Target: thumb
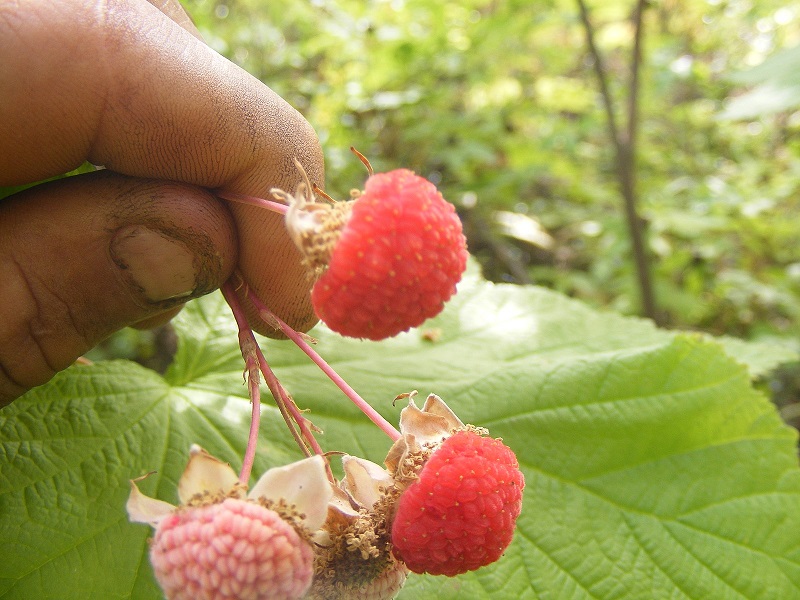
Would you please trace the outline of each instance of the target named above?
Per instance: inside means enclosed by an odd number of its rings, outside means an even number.
[[[236,258],[236,237],[233,221],[225,206],[206,191],[194,186],[128,177],[105,171],[65,179],[32,188],[0,202],[0,392],[0,407],[50,378],[110,334],[125,326],[166,320],[188,300],[216,289],[232,273]]]

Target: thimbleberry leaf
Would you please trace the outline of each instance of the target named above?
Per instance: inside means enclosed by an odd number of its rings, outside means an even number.
[[[543,288],[491,285],[470,274],[440,316],[417,329],[380,343],[344,339],[321,326],[313,331],[320,352],[342,376],[388,419],[396,423],[402,403],[392,406],[395,395],[415,389],[440,395],[462,420],[486,428],[515,451],[526,480],[522,511],[513,543],[498,563],[455,578],[412,575],[398,597],[427,599],[568,598],[800,598],[800,484],[795,431],[784,425],[768,400],[751,386],[751,379],[794,357],[783,350],[660,331],[645,321],[599,312]],[[130,598],[149,600],[161,597],[146,556],[149,528],[127,522],[128,479],[154,470],[158,473],[139,483],[144,493],[175,503],[175,485],[185,465],[189,445],[195,442],[238,469],[246,439],[249,407],[233,320],[219,295],[191,303],[175,321],[180,343],[174,363],[164,377],[123,360],[73,367],[0,412],[0,598]],[[318,437],[323,447],[381,462],[390,444],[299,351],[287,342],[261,340],[269,361],[298,404],[325,433]],[[254,474],[300,457],[265,390],[261,439]]]

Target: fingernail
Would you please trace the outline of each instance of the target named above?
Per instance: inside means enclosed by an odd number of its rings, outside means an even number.
[[[112,259],[132,285],[140,290],[149,301],[158,302],[191,296],[197,285],[197,271],[195,265],[195,256],[184,243],[161,232],[139,225],[133,225],[118,229],[111,242],[110,251]]]

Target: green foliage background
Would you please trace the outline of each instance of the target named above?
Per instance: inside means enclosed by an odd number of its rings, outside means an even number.
[[[623,213],[613,177],[612,150],[575,1],[479,0],[352,0],[288,2],[186,0],[185,5],[210,44],[282,94],[313,123],[325,147],[331,193],[341,197],[364,180],[363,168],[347,151],[354,144],[382,171],[404,165],[434,180],[460,209],[469,229],[471,246],[491,280],[532,280],[601,306],[636,314],[638,302]],[[729,103],[758,78],[735,78],[776,50],[800,45],[800,18],[796,6],[783,0],[663,0],[647,3],[642,76],[639,171],[642,213],[649,225],[657,298],[667,324],[749,337],[798,334],[800,275],[798,229],[800,162],[800,117],[786,98],[798,99],[796,59],[781,62],[765,77],[778,73],[785,104]],[[631,41],[630,0],[589,2],[615,99],[624,101]],[[554,240],[548,248],[524,240],[533,217]],[[512,212],[512,229],[496,222],[498,210]]]

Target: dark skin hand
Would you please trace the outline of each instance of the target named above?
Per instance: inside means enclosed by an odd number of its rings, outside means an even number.
[[[269,198],[273,186],[293,191],[300,178],[292,159],[299,159],[313,182],[324,182],[322,154],[315,134],[304,118],[266,86],[207,47],[174,0],[12,0],[0,5],[0,186],[27,184],[64,173],[88,161],[106,169],[33,187],[0,202],[0,407],[50,378],[114,331],[129,325],[147,327],[167,322],[186,301],[217,289],[237,268],[247,284],[272,310],[296,329],[307,331],[316,321],[309,299],[310,282],[279,215],[258,208],[220,201],[210,189]],[[251,309],[253,327],[270,336],[276,332],[259,325]]]

